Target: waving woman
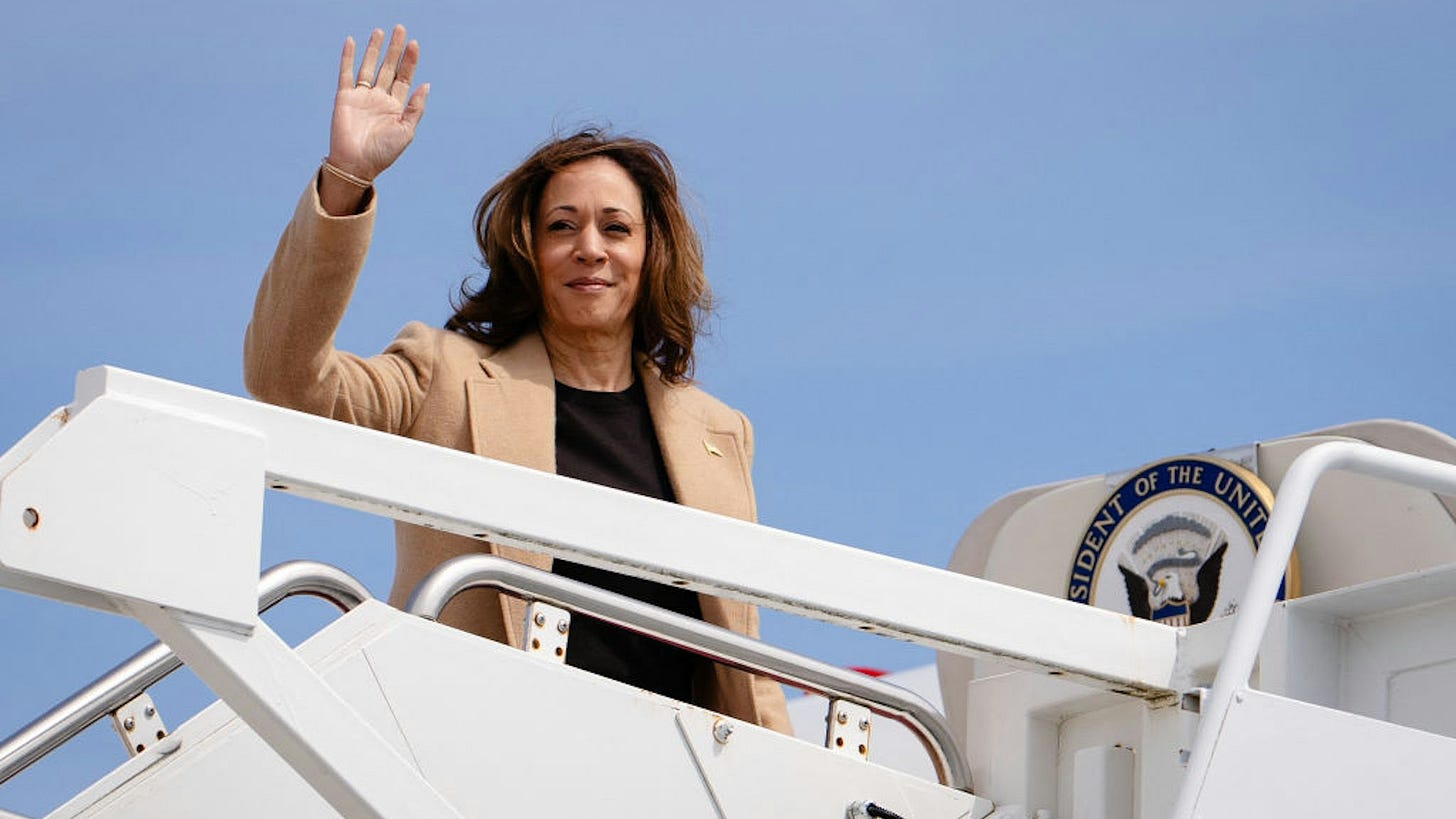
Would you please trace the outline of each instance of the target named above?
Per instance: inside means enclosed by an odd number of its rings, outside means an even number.
[[[672,164],[651,142],[589,130],[545,143],[484,194],[473,223],[488,278],[478,290],[465,286],[444,330],[410,322],[382,353],[365,359],[333,348],[333,338],[364,262],[376,211],[376,182],[409,145],[424,113],[429,87],[413,82],[420,48],[397,26],[385,44],[382,30],[372,33],[356,71],[353,40],[346,40],[340,62],[328,156],[305,190],[262,281],[245,342],[244,369],[248,389],[262,400],[489,457],[745,519],[756,517],[751,477],[752,431],[744,416],[691,385],[694,344],[709,301],[699,240],[681,204]],[[769,680],[721,667],[589,618],[577,618],[567,658],[569,664],[787,732],[782,691]],[[397,568],[391,599],[398,606],[426,573],[451,556],[484,551],[576,578],[756,637],[758,615],[752,606],[405,524],[397,524]],[[520,600],[474,589],[455,599],[441,622],[517,645],[525,609]]]

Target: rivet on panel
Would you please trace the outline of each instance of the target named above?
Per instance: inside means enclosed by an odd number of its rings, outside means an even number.
[[[733,726],[726,721],[720,720],[714,723],[712,731],[714,739],[720,744],[726,744],[729,740],[733,731]]]

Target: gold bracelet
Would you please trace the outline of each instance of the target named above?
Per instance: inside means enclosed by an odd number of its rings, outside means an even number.
[[[372,181],[364,179],[341,169],[333,165],[325,157],[322,161],[322,169],[327,172],[345,182],[363,190],[367,190],[372,187]]]

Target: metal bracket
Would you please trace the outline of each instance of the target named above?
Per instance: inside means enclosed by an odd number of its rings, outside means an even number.
[[[1205,687],[1193,687],[1182,692],[1179,702],[1181,710],[1197,714],[1201,713],[1203,700],[1209,695],[1209,688]]]
[[[163,739],[169,734],[164,723],[151,698],[145,691],[110,713],[112,723],[131,757],[139,755],[154,743]]]
[[[527,654],[534,654],[559,663],[564,663],[569,635],[571,614],[568,610],[539,601],[531,601],[527,607],[521,647]]]
[[[871,725],[871,712],[867,707],[844,699],[830,699],[825,743],[825,747],[836,752],[866,760],[868,756]]]

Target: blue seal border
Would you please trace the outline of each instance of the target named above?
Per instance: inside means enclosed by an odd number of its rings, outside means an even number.
[[[1124,520],[1145,504],[1168,492],[1198,492],[1220,502],[1241,521],[1257,549],[1267,524],[1273,501],[1268,489],[1253,473],[1234,463],[1211,458],[1186,456],[1157,462],[1142,467],[1120,484],[1096,512],[1079,542],[1073,561],[1067,589],[1067,600],[1090,605],[1094,585],[1106,547]],[[1277,599],[1285,600],[1288,571],[1278,589]]]

